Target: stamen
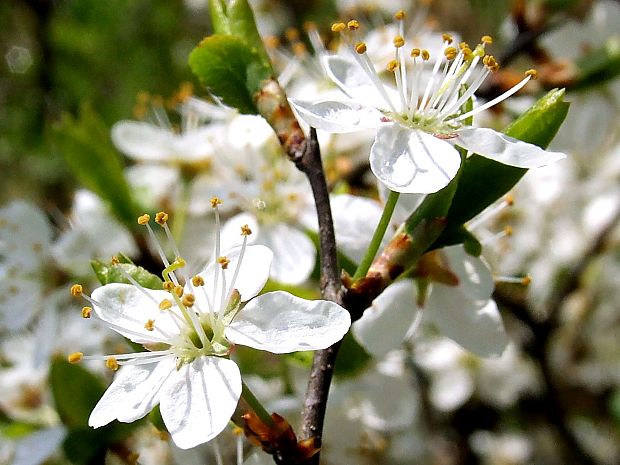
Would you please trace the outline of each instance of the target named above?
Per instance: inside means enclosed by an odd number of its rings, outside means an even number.
[[[108,357],[110,358],[106,359],[105,364],[107,368],[114,371],[118,370],[119,366],[119,365],[115,357]]]
[[[159,309],[162,311],[164,311],[169,309],[173,306],[171,301],[167,299],[163,299],[159,304]]]
[[[230,262],[230,261],[226,256],[222,256],[217,258],[217,263],[220,265],[223,270],[226,270],[227,269]]]
[[[445,34],[442,34],[442,41],[448,44],[452,44],[453,42],[453,37],[452,35],[448,33],[443,33]]]
[[[86,306],[82,308],[81,313],[82,317],[86,319],[89,319],[91,316],[92,311],[92,307],[91,307]]]
[[[148,319],[144,326],[147,331],[152,331],[155,329],[154,322],[155,324],[155,320],[152,319]]]
[[[502,231],[487,238],[481,241],[482,246],[483,245],[488,245],[498,241],[499,240],[505,237],[508,237],[512,235],[513,231],[511,226],[506,226]]]
[[[346,27],[345,23],[341,22],[337,22],[339,23],[333,23],[331,27],[331,31],[334,32],[338,33],[344,31]]]
[[[497,276],[494,276],[495,283],[516,284],[527,286],[531,284],[532,279],[530,275],[527,275],[523,277]]]
[[[367,49],[367,47],[365,43],[363,42],[358,42],[354,47],[356,52],[359,54],[362,54],[366,53]]]
[[[78,363],[83,359],[84,355],[82,352],[74,352],[69,355],[67,359],[69,363],[74,364]]]
[[[492,37],[488,35],[483,35],[481,39],[481,43],[488,45],[493,43],[493,39]]]
[[[514,202],[514,198],[510,195],[506,195],[503,200],[486,209],[471,221],[467,223],[468,229],[473,230],[485,223],[505,209],[505,208],[513,206]]]
[[[403,37],[401,36],[397,36],[393,39],[393,43],[396,48],[399,48],[404,46],[405,45],[405,41]]]
[[[195,296],[192,294],[187,293],[189,294],[185,294],[182,299],[182,302],[185,307],[190,308],[194,306],[195,302]]]
[[[78,297],[82,296],[83,292],[83,287],[79,284],[75,284],[71,286],[70,291],[72,297]]]
[[[192,281],[192,285],[196,287],[204,286],[205,283],[203,278],[201,276],[197,275],[193,277],[191,281]]]
[[[154,232],[150,226],[149,222],[150,218],[149,214],[144,214],[138,218],[138,223],[147,227],[148,234],[151,239],[151,241],[155,246],[162,262],[166,268],[170,266],[170,264],[159,242],[156,237]],[[176,281],[176,277],[173,276],[173,281]],[[174,283],[178,285],[178,282]]]
[[[404,10],[399,10],[401,11],[396,12],[394,16],[394,19],[400,21],[405,19],[406,15],[406,14]]]
[[[347,28],[351,31],[355,31],[359,29],[360,27],[360,23],[356,20],[352,19],[354,20],[350,20],[347,24]]]
[[[144,295],[150,300],[155,303],[157,303],[156,299],[140,284],[130,275],[122,268],[124,267],[118,267],[118,269],[124,277]]]

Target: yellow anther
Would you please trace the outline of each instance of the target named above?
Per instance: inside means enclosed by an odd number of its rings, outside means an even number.
[[[113,256],[111,259],[111,264],[114,265],[118,265],[120,262],[118,258],[119,257]]]
[[[459,45],[459,49],[464,50],[462,49],[469,48],[470,48],[469,44],[466,42],[460,42]]]
[[[532,279],[530,275],[527,275],[523,277],[522,281],[522,285],[527,286],[531,285]]]
[[[485,55],[482,60],[484,65],[489,69],[494,72],[498,70],[499,68],[499,64],[492,55]]]
[[[226,256],[222,256],[217,258],[217,263],[220,264],[221,268],[225,270],[228,266],[230,262],[230,261]]]
[[[405,11],[403,10],[399,10],[401,11],[396,12],[394,16],[394,19],[398,20],[402,20],[405,19],[406,15]]]
[[[150,319],[145,323],[144,328],[148,331],[153,331],[155,327],[154,326],[155,320],[151,319]]]
[[[509,206],[513,206],[514,204],[514,196],[511,194],[507,194],[504,199],[505,200],[507,205]]]
[[[345,23],[342,22],[332,23],[331,30],[333,32],[343,32],[346,27]]]
[[[296,56],[300,57],[304,56],[307,52],[307,50],[306,46],[303,42],[299,41],[295,41],[297,42],[293,43],[292,48],[293,51]]]
[[[244,236],[248,236],[252,234],[252,232],[249,226],[249,225],[246,224],[241,227],[241,235]]]
[[[488,35],[485,35],[481,37],[481,43],[486,44],[491,44],[493,43],[493,39],[492,37]]]
[[[168,222],[169,216],[166,212],[161,211],[157,213],[155,217],[155,222],[160,225],[162,226]]]
[[[364,42],[360,42],[355,45],[355,50],[358,54],[362,54],[366,53],[367,49],[367,47],[365,43]]]
[[[195,297],[193,294],[187,293],[189,294],[185,294],[182,299],[182,302],[184,306],[189,308],[193,306],[195,302]]]
[[[505,226],[504,228],[504,232],[506,236],[512,236],[513,232],[513,228],[510,226]]]
[[[83,287],[79,284],[76,284],[72,285],[70,290],[71,296],[76,297],[78,297],[82,295],[83,291]]]
[[[68,362],[72,364],[74,364],[78,363],[82,360],[83,356],[83,353],[81,352],[73,352],[75,353],[71,353],[67,358]]]
[[[420,56],[421,54],[421,50],[418,48],[413,48],[410,53],[411,57],[416,58]]]
[[[291,42],[298,40],[300,36],[299,30],[297,28],[293,27],[288,27],[285,31],[285,37]]]
[[[359,29],[360,25],[358,21],[353,19],[347,22],[347,28],[351,31],[353,31]]]
[[[444,54],[448,60],[452,60],[456,58],[457,54],[458,53],[456,48],[454,47],[448,47],[444,50]]]
[[[447,44],[451,44],[453,41],[453,37],[452,35],[448,33],[444,33],[442,36],[443,41],[449,43]]]
[[[527,76],[530,76],[532,80],[533,79],[537,79],[537,74],[538,74],[536,70],[534,69],[530,69],[525,72],[526,77]]]
[[[179,285],[178,285],[174,287],[174,292],[177,297],[182,297],[183,295],[184,290],[183,286]]]
[[[396,48],[400,48],[400,47],[404,46],[405,42],[404,38],[401,36],[397,36],[393,38],[393,43]]]
[[[203,286],[205,283],[204,279],[201,276],[197,275],[192,278],[192,282],[193,286],[198,287]]]
[[[139,216],[137,220],[138,224],[141,225],[147,225],[150,220],[150,215],[146,214],[142,214],[144,215]]]
[[[276,36],[271,35],[273,36],[268,36],[263,39],[263,41],[266,47],[271,49],[275,49],[279,47],[280,45],[280,39]]]
[[[116,358],[112,357],[110,357],[105,360],[105,366],[109,369],[114,371],[118,370],[119,366],[118,362],[117,362]]]
[[[91,307],[86,306],[82,308],[81,313],[82,317],[86,319],[90,318],[91,317],[92,309]]]
[[[169,292],[173,292],[171,291],[173,290],[175,285],[171,281],[167,281],[163,283],[163,289]]]
[[[421,56],[424,61],[428,61],[430,58],[430,54],[428,50],[425,49],[421,51]]]
[[[394,72],[399,66],[399,64],[397,60],[391,60],[387,65],[386,69],[391,72]]]
[[[461,52],[466,60],[470,60],[473,56],[473,51],[468,47],[463,47],[465,48],[461,48]]]
[[[170,300],[166,299],[165,299],[161,301],[159,305],[159,309],[163,311],[166,310],[170,309],[172,307],[172,303]]]
[[[215,196],[211,198],[210,201],[212,208],[218,208],[216,207],[222,204],[222,200],[216,196]]]
[[[240,426],[237,426],[233,427],[232,431],[231,431],[233,435],[238,436],[240,436],[245,433],[244,432],[243,428],[239,427]]]

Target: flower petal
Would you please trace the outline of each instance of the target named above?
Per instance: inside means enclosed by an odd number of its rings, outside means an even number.
[[[473,257],[466,252],[463,245],[457,245],[446,247],[441,249],[442,254],[446,257],[451,271],[459,278],[458,289],[470,298],[476,300],[488,300],[491,296],[494,289],[494,282],[493,277],[488,267],[484,261],[478,257]]]
[[[465,127],[457,131],[458,136],[450,141],[455,144],[480,155],[507,165],[524,168],[532,168],[544,166],[565,158],[565,153],[547,151],[535,145],[521,141],[488,128]]]
[[[256,240],[268,247],[273,251],[273,262],[271,268],[271,275],[275,280],[283,283],[297,285],[307,280],[315,266],[316,256],[316,250],[314,245],[307,235],[298,229],[283,223],[277,223],[270,226],[264,226]]]
[[[92,299],[97,303],[94,307],[95,312],[103,320],[114,325],[113,329],[133,341],[139,343],[157,342],[161,339],[169,339],[170,335],[178,334],[179,330],[169,312],[163,312],[159,309],[159,305],[164,299],[171,300],[169,292],[161,290],[153,290],[145,289],[144,292],[132,285],[119,283],[111,283],[96,289],[92,292]],[[154,331],[149,331],[144,327],[148,320],[154,320]]]
[[[283,291],[277,291],[264,294],[252,300],[241,310],[227,329],[225,334],[228,339],[235,343],[274,353],[286,353],[305,350],[316,350],[326,348],[338,341],[345,335],[351,324],[349,313],[344,309],[335,303],[321,300],[312,301],[299,298]]]
[[[493,300],[483,301],[475,301],[469,298],[457,288],[434,283],[431,295],[427,301],[428,319],[434,323],[442,333],[466,349],[482,357],[495,357],[501,355],[509,343],[497,306]]]
[[[312,127],[332,133],[345,133],[359,131],[365,129],[375,128],[381,124],[382,114],[374,108],[361,105],[352,101],[339,101],[323,100],[311,102],[293,99],[289,99],[289,101],[297,112],[300,118]]]
[[[103,426],[116,419],[122,422],[129,423],[141,418],[148,414],[160,401],[161,388],[166,380],[175,370],[175,362],[173,356],[155,363],[139,365],[130,365],[122,366],[117,373],[115,378],[93,410],[89,419],[89,426],[96,428]]]
[[[419,310],[414,303],[417,290],[412,280],[401,280],[391,285],[373,301],[372,305],[365,310],[361,318],[352,325],[353,334],[359,343],[374,356],[381,357],[394,349],[398,348],[407,335]]]
[[[409,129],[397,124],[387,124],[378,130],[370,155],[370,165],[373,172],[387,187],[394,191],[404,193],[433,193],[445,187],[456,174],[460,165],[460,156],[457,150],[448,143],[422,131]]]
[[[174,371],[164,387],[160,408],[163,420],[175,444],[182,449],[188,449],[202,443],[209,441],[219,434],[227,425],[236,407],[242,390],[240,373],[236,364],[231,360],[215,357],[200,357],[190,363],[183,365],[178,371]]]
[[[171,153],[170,146],[173,135],[172,133],[156,126],[148,123],[133,121],[120,121],[113,126],[111,132],[112,141],[119,151],[130,157],[138,160],[153,161],[163,161],[171,157]]]

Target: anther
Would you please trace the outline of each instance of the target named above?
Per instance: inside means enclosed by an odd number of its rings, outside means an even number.
[[[299,30],[294,27],[288,27],[285,31],[285,37],[291,42],[295,41],[299,39],[300,35]]]
[[[92,309],[91,307],[86,306],[82,308],[81,313],[82,317],[86,319],[90,318],[91,317]]]
[[[453,37],[452,35],[448,33],[443,33],[442,36],[443,41],[449,43],[447,44],[451,44],[453,41]]]
[[[185,294],[182,299],[182,302],[184,306],[190,308],[194,305],[195,301],[195,296],[192,294],[188,294],[190,293],[186,294]]]
[[[331,30],[333,32],[342,32],[346,27],[346,25],[342,22],[332,23]]]
[[[506,236],[512,236],[513,232],[513,228],[510,226],[505,226],[503,231]]]
[[[252,232],[248,225],[246,224],[241,227],[241,235],[244,236],[248,236],[252,234]]]
[[[405,11],[403,10],[399,10],[401,11],[396,12],[394,16],[395,19],[397,20],[401,20],[405,19],[406,15]]]
[[[111,264],[114,265],[118,265],[120,262],[118,258],[119,257],[113,256],[111,259]]]
[[[81,352],[73,352],[75,353],[71,353],[67,358],[68,362],[72,364],[74,364],[79,363],[82,359],[84,354]]]
[[[481,37],[481,43],[486,44],[491,44],[493,43],[493,39],[492,37],[488,35],[485,35]]]
[[[511,194],[507,194],[504,199],[507,205],[509,206],[513,206],[514,204],[514,196]]]
[[[453,60],[457,55],[457,49],[454,47],[447,47],[444,51],[444,53],[445,57],[449,60]]]
[[[144,328],[148,331],[153,331],[154,329],[154,324],[155,320],[151,319],[150,319],[145,323]]]
[[[410,53],[411,57],[416,58],[420,56],[421,54],[421,50],[418,48],[413,48]]]
[[[170,281],[167,281],[163,283],[163,289],[169,292],[172,292],[175,286],[175,284],[174,283]]]
[[[470,47],[468,43],[466,42],[460,42],[459,45],[459,49],[463,50],[467,48],[468,49],[470,49]]]
[[[202,286],[205,284],[204,280],[201,276],[197,275],[192,278],[192,282],[193,286],[198,287]]]
[[[119,366],[118,362],[117,362],[116,358],[112,357],[110,357],[105,360],[105,366],[109,369],[114,371],[118,370]]]
[[[221,268],[224,270],[226,270],[230,262],[230,261],[226,256],[222,256],[217,258],[217,263],[220,264]]]
[[[271,35],[273,36],[269,36],[265,37],[263,41],[266,47],[270,49],[277,49],[280,45],[280,39],[276,36]]]
[[[141,225],[147,225],[150,220],[150,215],[146,214],[142,214],[144,215],[139,216],[137,220],[138,224]]]
[[[161,301],[159,305],[159,309],[163,311],[166,310],[170,309],[172,307],[172,303],[170,300],[166,299],[165,299]]]
[[[526,77],[527,76],[530,76],[532,80],[533,79],[537,79],[537,71],[533,69],[530,69],[525,72]]]
[[[210,201],[212,208],[218,208],[216,207],[222,204],[222,200],[216,196],[215,196],[211,198]]]
[[[430,58],[430,54],[428,50],[425,49],[421,51],[421,56],[424,61],[428,61]]]
[[[397,60],[391,60],[387,65],[386,69],[391,72],[394,72],[399,66],[399,64]]]
[[[75,297],[79,297],[82,296],[83,291],[83,287],[79,284],[76,284],[72,285],[70,290],[71,296]]]
[[[358,54],[362,54],[366,53],[367,49],[367,47],[365,43],[364,42],[360,42],[355,45],[355,50]]]
[[[155,222],[160,225],[162,226],[168,222],[169,216],[166,212],[161,211],[157,213],[155,217]]]
[[[294,53],[297,57],[302,57],[306,54],[307,50],[306,46],[303,42],[299,41],[293,42],[292,49]]]
[[[347,28],[351,31],[354,31],[358,29],[359,29],[360,25],[358,21],[353,19],[354,20],[350,20],[347,24]]]
[[[184,292],[183,286],[179,285],[178,285],[174,287],[174,292],[176,296],[180,298],[181,297],[183,296],[183,292]]]
[[[405,42],[404,38],[403,37],[399,35],[399,36],[394,37],[393,42],[394,46],[397,48],[404,46]]]

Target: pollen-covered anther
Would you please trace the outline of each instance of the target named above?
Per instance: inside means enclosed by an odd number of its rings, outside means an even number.
[[[193,286],[196,287],[204,286],[205,282],[203,278],[201,276],[197,275],[193,277],[191,281]]]
[[[249,225],[245,224],[246,225],[241,226],[241,235],[244,236],[248,236],[252,234],[252,230],[250,229]]]
[[[82,296],[83,290],[83,289],[82,285],[78,284],[75,284],[71,286],[70,290],[71,296],[75,297],[79,297]]]
[[[354,47],[356,52],[359,54],[363,54],[366,53],[367,49],[367,47],[366,43],[362,42],[358,42]]]
[[[410,54],[412,58],[416,58],[420,57],[421,53],[421,50],[418,48],[413,48],[410,53]]]
[[[359,29],[360,28],[360,24],[357,20],[353,19],[349,21],[348,20],[347,27],[350,31],[354,31]]]
[[[169,216],[166,212],[161,211],[157,213],[155,217],[155,222],[160,225],[162,226],[168,222]]]
[[[298,40],[299,40],[300,36],[299,30],[296,28],[291,26],[291,27],[286,28],[285,33],[285,37],[286,37],[288,41],[292,42]]]
[[[167,310],[171,308],[172,308],[172,302],[166,298],[159,303],[159,309],[163,311]]]
[[[153,331],[155,327],[154,325],[155,321],[156,320],[150,319],[145,323],[144,328],[148,331]]]
[[[537,79],[538,75],[537,71],[534,69],[530,69],[525,72],[526,77],[527,76],[530,76],[532,80],[533,79]]]
[[[521,281],[521,284],[525,286],[529,286],[530,285],[532,281],[532,277],[529,275],[527,275],[523,277]]]
[[[225,256],[221,256],[217,258],[217,262],[221,267],[221,268],[225,270],[227,269],[230,262],[230,260]]]
[[[443,33],[442,36],[443,41],[449,44],[452,44],[453,40],[453,36],[452,35],[448,33]]]
[[[110,357],[105,360],[105,366],[109,369],[114,371],[118,370],[119,366],[118,362],[117,362],[116,358],[112,357]]]
[[[276,36],[270,35],[272,36],[266,36],[263,40],[264,43],[267,48],[272,49],[277,49],[280,45],[280,39]]]
[[[394,18],[396,20],[404,20],[406,16],[406,12],[403,10],[399,10],[399,11],[395,13]]]
[[[451,60],[455,59],[458,53],[457,49],[454,47],[447,47],[444,51],[444,53],[445,57],[449,60]]]
[[[392,60],[387,64],[386,68],[388,71],[393,72],[399,67],[399,64],[397,60]]]
[[[490,70],[494,72],[498,70],[500,67],[499,62],[498,64],[493,55],[485,55],[482,61],[485,66]]]
[[[399,36],[394,37],[393,41],[393,45],[397,48],[399,48],[405,45],[405,41],[403,37],[399,35]]]
[[[67,359],[69,363],[74,364],[79,363],[82,359],[84,354],[81,352],[75,352],[68,355]]]
[[[174,294],[179,298],[183,296],[184,289],[183,286],[179,285],[178,285],[174,287]]]
[[[466,49],[470,49],[470,47],[468,43],[466,42],[460,42],[459,45],[459,49],[462,50]]]
[[[428,50],[424,49],[421,52],[421,56],[424,61],[428,61],[430,58],[430,54]]]
[[[505,226],[503,231],[506,236],[512,236],[513,232],[513,228],[510,226]]]
[[[211,206],[212,208],[216,208],[220,205],[222,204],[222,200],[219,197],[215,196],[210,199]]]
[[[307,54],[307,50],[306,45],[302,42],[301,41],[297,41],[292,44],[292,49],[294,54],[298,57],[302,57]]]
[[[491,44],[493,43],[493,39],[492,37],[488,35],[485,35],[481,37],[481,43],[486,45],[487,44]]]
[[[183,294],[182,302],[185,307],[191,308],[195,303],[195,297],[193,294],[189,293],[184,295]]]
[[[506,202],[507,206],[513,206],[515,201],[514,198],[515,197],[511,194],[507,194],[504,198],[505,202]]]
[[[167,281],[163,283],[163,287],[165,291],[172,292],[174,289],[175,285],[174,283],[170,281]]]
[[[111,263],[112,265],[116,265],[120,264],[120,259],[119,261],[118,257],[114,256],[111,259]]]
[[[137,223],[140,225],[145,225],[149,223],[150,219],[150,215],[146,214],[142,214],[144,215],[139,216],[137,220]]]
[[[343,32],[346,27],[345,23],[341,22],[337,22],[332,24],[331,29],[332,32]]]
[[[81,312],[81,316],[86,319],[90,318],[93,309],[90,307],[86,306],[82,308]]]

